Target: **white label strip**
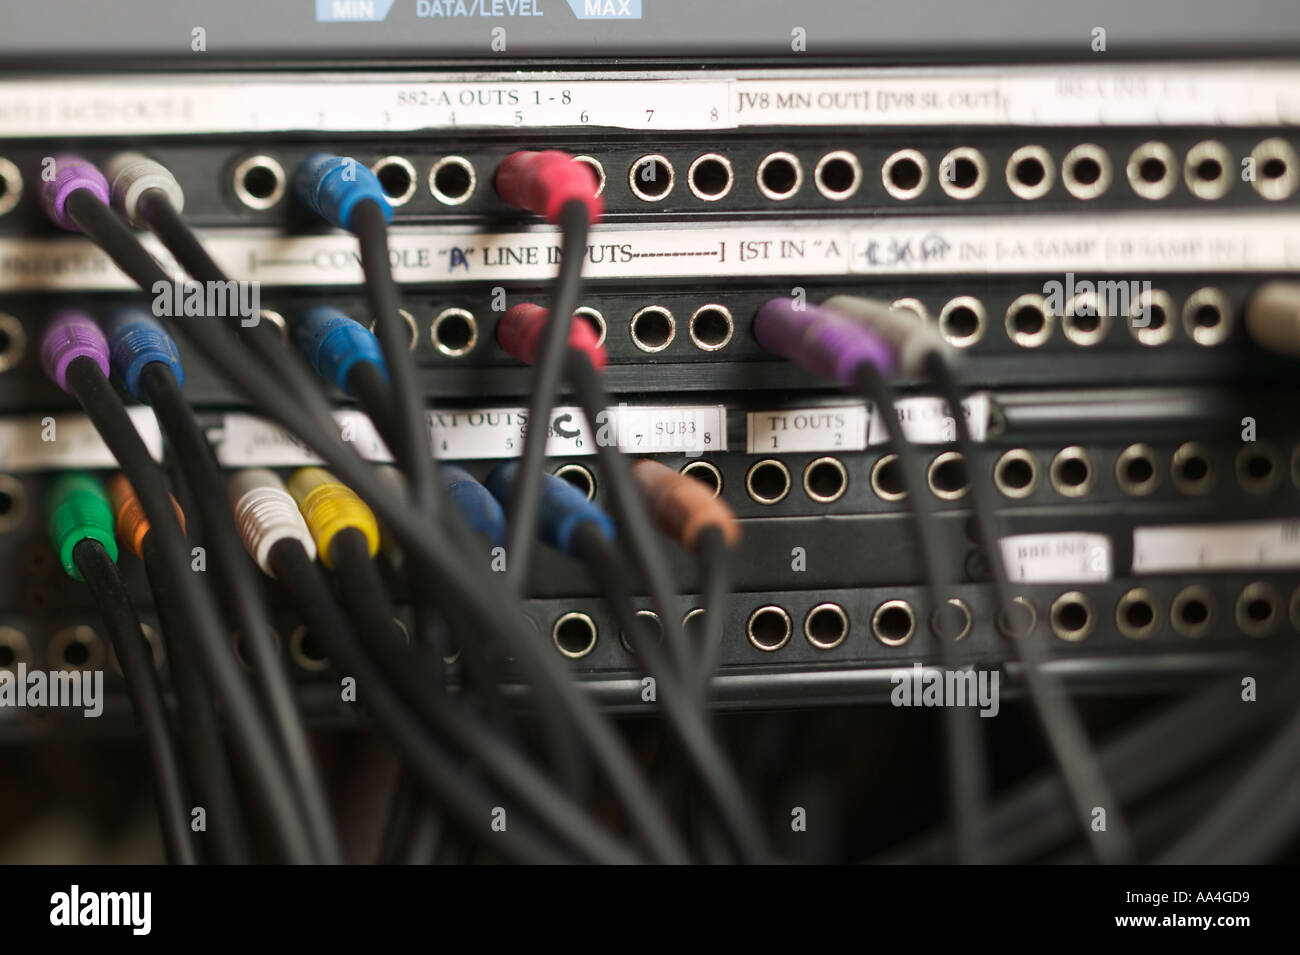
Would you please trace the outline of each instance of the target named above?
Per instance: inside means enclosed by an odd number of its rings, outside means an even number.
[[[79,413],[0,418],[0,468],[13,472],[76,469],[105,469],[118,467],[117,460],[100,438],[89,418]],[[128,415],[151,455],[156,459],[161,459],[163,442],[160,430],[152,409],[141,406],[132,406],[127,409]]]
[[[535,128],[582,126],[658,130],[731,129],[729,82],[705,79],[519,81],[517,77],[488,80],[433,80],[421,75],[403,81],[371,76],[356,80],[322,76],[278,78],[265,74],[246,74],[240,78],[213,79],[179,75],[141,77],[121,75],[66,81],[12,81],[0,84],[0,138],[83,135],[237,133],[305,130],[397,132],[435,129],[508,127]]]
[[[230,468],[263,467],[292,467],[322,464],[321,459],[303,445],[290,433],[269,420],[244,413],[230,413],[223,416],[222,427],[209,431],[209,439],[214,444],[217,458],[222,466]],[[359,411],[341,409],[332,412],[341,436],[365,460],[391,462],[393,458],[369,418]]]
[[[579,407],[562,405],[552,409],[546,447],[548,455],[558,457],[595,455],[598,441],[617,441],[622,449],[630,452],[695,454],[726,450],[726,408],[720,405],[671,407],[623,405],[608,409],[600,418],[594,435]],[[524,407],[462,410],[434,410],[427,415],[435,456],[447,460],[512,458],[521,454],[528,425],[528,411]],[[320,463],[320,459],[274,422],[239,412],[225,415],[221,428],[212,433],[219,462],[225,467],[293,467]],[[359,411],[341,410],[333,413],[342,437],[366,460],[390,462],[393,458],[368,417]]]
[[[866,448],[868,414],[864,403],[854,405],[783,409],[747,413],[747,452],[751,454],[838,451],[856,451]]]
[[[1300,520],[1223,523],[1212,525],[1179,525],[1134,528],[1132,572],[1169,573],[1196,571],[1257,570],[1300,568]]]
[[[1110,538],[1106,535],[1080,532],[1038,533],[1007,536],[999,540],[1009,581],[1016,583],[1092,583],[1109,581],[1113,574],[1113,558]]]
[[[1300,120],[1300,70],[1286,62],[1240,64],[1182,62],[1142,66],[1111,64],[1004,67],[913,67],[843,70],[737,71],[555,74],[551,73],[404,74],[240,73],[206,76],[190,74],[111,74],[60,80],[15,79],[0,83],[0,138],[259,132],[301,130],[390,132],[481,127],[596,127],[661,130],[711,129],[779,125],[909,126],[924,125],[1272,125]]]
[[[860,451],[870,446],[887,442],[888,436],[878,409],[864,402],[856,405],[811,407],[748,412],[746,453],[778,453]],[[944,444],[956,440],[955,425],[946,401],[934,396],[914,396],[895,401],[901,429],[908,441],[918,444]],[[982,442],[986,439],[991,405],[990,395],[981,391],[962,400],[972,441]]]
[[[627,452],[664,454],[679,453],[692,455],[727,450],[726,405],[688,406],[638,406],[620,405],[608,410],[606,422],[598,422],[598,440],[613,440],[619,448]]]
[[[1281,212],[1080,214],[1064,216],[894,218],[791,221],[776,227],[753,223],[594,228],[590,239],[583,273],[593,279],[623,279],[870,275],[1047,273],[1077,282],[1115,271],[1189,273],[1237,271],[1280,271],[1300,268],[1300,213]],[[548,229],[482,235],[467,227],[414,228],[398,226],[389,231],[394,277],[405,284],[474,281],[545,281],[553,277],[559,261],[559,233]],[[355,238],[344,234],[287,237],[269,232],[217,229],[201,236],[217,263],[236,279],[278,286],[358,286],[363,280]],[[130,281],[84,239],[0,239],[0,291],[130,289]],[[172,261],[153,239],[144,243],[164,264]]]
[[[1030,272],[1072,273],[1083,279],[1090,273],[1120,270],[1186,272],[1282,269],[1300,261],[1300,242],[1289,216],[1254,216],[1247,214],[1193,215],[1124,213],[1105,216],[977,217],[916,219],[882,219],[871,225],[852,227],[851,271],[866,274],[1002,274]]]
[[[523,408],[439,410],[429,413],[429,423],[436,457],[447,459],[508,458],[520,455],[528,427],[528,410]],[[547,442],[548,453],[556,455],[584,454],[593,448],[592,438],[581,408],[559,406],[552,409],[550,433]]]
[[[726,407],[721,405],[697,406],[635,406],[619,405],[599,414],[594,435],[579,406],[562,406],[552,409],[547,432],[547,454],[566,457],[594,455],[598,443],[615,443],[624,451],[639,453],[675,453],[694,454],[726,450]],[[436,456],[449,459],[506,458],[520,455],[528,423],[527,408],[435,411],[430,420]]]
[[[956,440],[956,426],[947,402],[935,396],[917,396],[899,399],[895,402],[903,435],[911,443],[926,445],[951,443]],[[981,442],[986,439],[991,406],[991,400],[987,393],[980,392],[969,395],[962,402],[972,442]],[[867,436],[868,445],[880,444],[889,441],[879,409],[873,405]]]

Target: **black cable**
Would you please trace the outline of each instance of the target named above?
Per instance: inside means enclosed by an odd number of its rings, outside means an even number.
[[[187,795],[179,757],[174,747],[160,685],[152,664],[152,654],[115,563],[99,541],[84,539],[74,547],[73,559],[97,605],[118,658],[136,716],[142,726],[153,769],[154,792],[168,861],[174,864],[192,865],[198,863],[198,854],[190,824],[191,801]]]
[[[729,552],[722,531],[714,525],[703,530],[700,539],[699,565],[701,569],[704,616],[704,633],[698,652],[698,687],[701,698],[707,701],[712,677],[716,673],[721,661],[726,623],[727,599],[730,592]]]
[[[693,656],[686,644],[683,628],[672,602],[674,588],[672,571],[660,539],[653,527],[642,497],[631,476],[627,460],[616,443],[596,440],[596,454],[605,482],[611,510],[619,525],[621,534],[636,566],[644,576],[659,614],[667,641],[670,661],[678,666],[684,679],[689,672]],[[608,402],[601,379],[585,353],[577,349],[568,349],[564,366],[578,402],[589,422],[593,435],[599,430],[600,415],[606,412]]]
[[[465,614],[454,619],[463,637],[487,637],[508,648],[537,690],[540,706],[558,706],[573,728],[575,738],[584,741],[634,821],[661,853],[671,850],[661,861],[684,861],[687,852],[660,806],[650,797],[649,787],[604,713],[573,686],[568,672],[554,656],[527,635],[518,601],[502,600],[498,590],[477,565],[464,562],[448,544],[438,525],[388,494],[374,476],[372,469],[340,437],[331,422],[324,424],[282,389],[281,380],[249,365],[229,330],[203,320],[182,322],[171,319],[166,322],[197,347],[212,364],[271,417],[324,459],[338,478],[355,490],[400,539],[410,556],[420,560],[453,591],[464,595]],[[171,283],[167,276],[143,248],[129,229],[87,190],[78,190],[66,202],[65,209],[83,231],[141,288],[151,291],[157,282]]]
[[[670,728],[676,736],[714,806],[736,852],[748,863],[766,863],[771,857],[768,840],[752,802],[730,760],[721,747],[687,683],[673,671],[655,639],[642,629],[634,612],[625,563],[619,551],[598,526],[591,522],[583,522],[574,533],[575,545],[584,562],[605,592],[622,628],[648,672],[656,681],[656,699],[663,707]]]
[[[1175,844],[1167,849],[1157,861],[1166,864],[1193,864],[1204,863],[1237,864],[1255,857],[1263,847],[1284,845],[1300,823],[1300,803],[1290,796],[1299,792],[1300,768],[1300,713],[1296,713],[1285,725],[1264,751],[1221,799],[1215,807]]]
[[[402,460],[404,456],[401,449],[410,445],[407,419],[396,406],[395,389],[377,365],[371,362],[356,362],[349,373],[347,384],[350,392],[367,415],[375,424],[386,445]],[[580,749],[572,745],[572,734],[550,709],[541,713],[551,759],[557,771],[574,792],[589,774]],[[508,709],[487,656],[473,640],[462,643],[467,665],[464,671],[470,687],[482,691],[500,726],[505,729]],[[437,644],[435,625],[436,617],[428,589],[420,585],[420,578],[428,578],[428,570],[412,562],[408,574],[416,631],[421,643],[431,647]],[[444,521],[446,531],[463,551],[469,551],[476,542],[456,513]],[[452,613],[458,601],[454,595],[446,595],[443,602]],[[369,224],[375,234],[384,227],[381,215],[379,222]],[[422,454],[427,458],[429,453],[426,428]],[[414,480],[411,467],[406,467],[408,482]],[[436,665],[441,663],[441,654],[431,658]]]
[[[1230,865],[1260,864],[1276,856],[1294,837],[1300,826],[1300,774],[1293,773],[1281,789],[1273,793],[1270,798],[1248,822],[1236,829],[1231,838],[1220,845],[1216,855],[1205,857],[1216,864]]]
[[[400,639],[396,611],[375,562],[370,553],[367,540],[362,531],[356,528],[347,528],[337,532],[331,540],[329,556],[333,564],[335,579],[343,595],[343,601],[364,639],[369,643]],[[422,683],[430,682],[423,671],[426,654],[413,652],[410,656],[421,661],[419,677]],[[423,685],[422,693],[430,693],[429,686]]]
[[[398,864],[409,865],[429,865],[435,862],[445,836],[445,828],[441,815],[434,806],[425,800],[416,806],[410,822],[401,833],[403,851],[395,860]]]
[[[347,381],[348,390],[360,407],[371,420],[390,451],[397,454],[401,444],[401,436],[389,382],[378,364],[368,361],[356,361],[349,371]]]
[[[1079,823],[1100,862],[1117,864],[1132,860],[1133,849],[1118,803],[1075,709],[1057,680],[1042,669],[1043,655],[1039,642],[1027,636],[1008,638],[1024,666],[1025,682],[1054,758],[1063,777]],[[995,504],[988,498],[986,483],[979,480],[975,466],[977,450],[971,439],[959,389],[947,362],[939,352],[932,352],[926,357],[925,370],[950,408],[955,423],[958,449],[966,462],[973,501],[972,507],[991,574],[999,616],[1011,612],[1010,590],[1000,550],[1001,538]],[[1092,825],[1094,808],[1106,808],[1107,830],[1098,832]]]
[[[395,423],[393,433],[401,439],[392,450],[411,485],[413,501],[418,510],[433,516],[436,504],[434,466],[427,423],[415,365],[409,349],[409,335],[399,313],[400,299],[392,276],[389,252],[387,220],[381,207],[375,201],[363,200],[351,212],[350,227],[358,238],[361,262],[376,336],[379,340],[391,379],[392,407]]]
[[[375,363],[358,361],[349,372],[348,387],[365,413],[375,423],[385,443],[391,447],[398,437],[394,434],[391,395],[387,380]],[[431,576],[428,568],[420,568],[408,561],[406,573],[417,634],[439,673],[445,648],[435,628],[436,610],[430,589],[420,584]],[[508,705],[500,691],[487,654],[479,643],[471,640],[462,646],[467,664],[463,675],[473,681],[473,689],[484,691],[487,703],[504,728],[508,715]],[[465,552],[471,552],[482,543],[460,520],[445,521],[448,532]],[[574,767],[576,776],[583,761],[570,745],[562,744],[554,748],[557,765]],[[442,602],[447,612],[455,612],[459,602],[454,593],[443,593]],[[555,738],[569,738],[568,728],[558,727],[550,734]],[[434,690],[442,689],[442,675]]]
[[[1144,862],[1156,858],[1160,851],[1188,831],[1206,814],[1206,807],[1215,805],[1244,771],[1255,754],[1253,750],[1237,750],[1229,753],[1222,753],[1212,761],[1199,764],[1191,775],[1178,780],[1149,803],[1126,806],[1126,817],[1135,848],[1135,857]],[[1086,865],[1095,862],[1089,843],[1081,838],[1074,838],[1066,849],[1033,860],[1033,864],[1052,865]],[[1068,812],[1070,832],[1075,835],[1072,812]],[[1223,864],[1221,860],[1215,859],[1215,864]]]
[[[349,225],[357,238],[375,334],[379,341],[391,381],[385,380],[373,363],[360,362],[349,383],[368,416],[374,421],[409,482],[412,501],[417,510],[436,518],[441,508],[441,487],[436,478],[426,406],[419,384],[418,373],[409,345],[409,335],[400,315],[400,296],[392,276],[387,221],[384,209],[376,202],[364,199],[352,210]],[[418,579],[422,568],[417,560],[410,567],[416,629],[424,645],[435,644],[434,615]],[[447,532],[464,547],[469,543],[465,527],[455,514],[445,521]],[[582,763],[568,744],[556,743],[557,758],[569,761],[561,765],[578,766]],[[562,734],[552,733],[552,739],[560,739]]]
[[[249,348],[278,385],[291,393],[296,404],[323,425],[334,426],[330,407],[316,377],[296,349],[286,347],[283,332],[270,321],[260,321],[255,324],[246,328],[242,322],[238,325],[239,339]],[[141,196],[137,208],[138,214],[183,268],[197,281],[207,283],[231,281],[209,254],[196,234],[190,228],[161,189],[149,189]],[[122,224],[105,223],[96,239],[122,269],[146,290],[152,291],[152,285],[144,285],[147,263],[138,257],[118,259],[127,254],[120,231]]]
[[[281,765],[254,696],[247,688],[230,652],[220,614],[210,594],[191,573],[189,553],[175,514],[163,473],[148,452],[116,394],[92,358],[76,358],[67,366],[66,381],[132,485],[151,524],[151,533],[165,558],[158,563],[166,574],[167,586],[176,593],[179,603],[186,608],[204,664],[236,730],[233,737],[266,810],[273,820],[272,828],[284,857],[292,862],[314,862],[313,844],[301,815],[290,780]]]
[[[391,449],[403,446],[399,418],[393,413],[393,395],[388,379],[375,362],[359,361],[354,364],[348,374],[347,387],[362,409],[375,425],[386,445]],[[406,573],[415,626],[415,634],[433,666],[434,676],[431,692],[443,692],[445,680],[442,663],[443,653],[436,625],[437,616],[432,593],[420,582],[430,577],[428,569],[418,566],[418,561],[408,561]],[[462,689],[469,692],[480,691],[495,724],[504,732],[511,732],[509,705],[501,691],[489,656],[477,641],[471,640],[461,645],[466,665],[462,670]],[[572,743],[572,734],[550,709],[542,714],[553,763],[560,774],[574,790],[587,771],[581,752]],[[454,513],[444,524],[447,531],[462,549],[469,552],[478,543]],[[455,613],[459,602],[454,594],[443,594],[443,605],[448,612]],[[402,817],[410,824],[422,817],[410,811]],[[400,820],[391,820],[389,828],[401,826]]]
[[[381,838],[378,855],[379,864],[393,865],[404,864],[410,865],[431,864],[437,853],[442,834],[441,816],[434,805],[426,801],[422,787],[406,766],[400,766],[385,816],[386,822]]]
[[[275,737],[288,768],[322,862],[339,865],[344,859],[327,796],[275,637],[256,568],[247,557],[227,503],[225,485],[213,452],[169,367],[154,361],[141,370],[140,387],[155,415],[192,494],[202,538],[209,547],[225,603],[237,626]]]
[[[408,482],[416,480],[419,461],[411,449],[410,422],[394,414],[394,396],[388,380],[373,363],[357,362],[349,376],[349,389],[378,429],[386,444],[405,463]],[[200,281],[219,282],[229,281],[162,190],[150,190],[140,199],[139,214],[188,272]],[[243,338],[265,365],[293,391],[297,402],[320,421],[334,424],[318,383],[294,350],[285,348],[278,332],[259,327]],[[398,326],[396,289],[392,285],[386,246],[386,223],[372,214],[379,208],[372,203],[365,203],[372,208],[360,222],[372,237],[361,242],[366,275],[374,294],[389,300],[389,306],[375,305],[375,330],[382,337],[390,325],[380,317],[389,315]],[[415,611],[416,634],[425,645],[436,645],[433,614],[426,589],[419,584],[425,574],[417,561],[411,561],[408,569],[409,587]],[[568,731],[552,728],[549,734],[560,765],[581,767],[581,758],[569,741]],[[409,348],[399,347],[394,358],[383,336],[381,346],[399,374],[409,358]],[[454,517],[448,521],[448,530],[455,535],[463,529]],[[481,654],[468,654],[473,663],[479,661]],[[443,688],[440,676],[434,692]],[[376,250],[375,242],[385,247]],[[441,653],[433,659],[440,663]]]
[[[1197,762],[1237,743],[1244,736],[1258,731],[1290,708],[1290,701],[1282,694],[1267,694],[1257,702],[1243,707],[1240,697],[1240,684],[1234,679],[1218,683],[1140,722],[1104,744],[1100,752],[1101,769],[1117,781],[1117,796],[1125,803],[1145,796]],[[998,864],[1020,861],[1045,852],[1077,831],[1073,808],[1059,773],[1053,770],[1034,777],[997,801],[986,816],[990,861]],[[943,837],[935,833],[875,861],[890,863],[935,863],[943,860]],[[1286,685],[1297,677],[1294,661],[1278,664],[1279,685]]]
[[[589,223],[589,211],[587,203],[571,200],[562,207],[559,220],[562,237],[561,261],[541,349],[534,369],[522,461],[507,510],[509,529],[506,576],[515,593],[522,594],[526,587],[532,548],[538,527],[541,479],[546,453],[550,416],[560,385],[574,311],[581,295],[583,262],[585,258]]]
[[[470,775],[460,772],[460,765],[430,736],[400,698],[387,690],[382,675],[341,624],[342,614],[318,571],[298,541],[286,537],[273,546],[268,559],[276,577],[294,599],[314,637],[320,640],[336,671],[353,677],[374,719],[385,728],[424,787],[461,821],[469,833],[485,833],[484,839],[490,839],[491,810],[499,801]],[[507,819],[508,837],[491,843],[494,849],[519,862],[553,863],[571,860],[535,832],[527,820]]]
[[[331,556],[347,607],[369,630],[364,650],[379,665],[380,677],[414,713],[468,755],[472,755],[535,814],[537,818],[593,861],[616,862],[635,861],[635,857],[591,822],[582,809],[569,800],[513,748],[475,718],[454,707],[444,695],[428,693],[423,666],[412,666],[410,650],[399,646],[396,631],[390,624],[386,634],[379,622],[391,618],[391,607],[381,587],[363,535],[355,529],[339,530],[331,544]]]
[[[207,830],[213,840],[213,855],[221,864],[247,864],[252,860],[244,817],[223,741],[221,727],[199,661],[194,654],[187,635],[191,622],[177,603],[176,596],[168,587],[167,576],[157,565],[162,558],[150,532],[144,537],[141,549],[168,658],[173,690],[177,698],[181,728],[186,744],[184,752],[191,777],[207,812]]]
[[[953,644],[943,623],[948,605],[941,588],[946,577],[938,558],[940,550],[939,529],[932,502],[928,496],[923,463],[901,431],[897,409],[888,385],[873,364],[863,362],[855,379],[860,394],[876,407],[885,426],[888,441],[895,453],[922,566],[927,583],[931,618],[939,622],[936,635],[941,663],[945,669],[953,669],[956,664]],[[978,716],[966,707],[947,706],[943,709],[944,743],[956,860],[962,863],[979,863],[984,857],[983,811],[988,785]]]

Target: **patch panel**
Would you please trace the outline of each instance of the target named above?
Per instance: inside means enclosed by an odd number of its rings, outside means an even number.
[[[54,314],[72,307],[100,321],[124,305],[151,305],[132,282],[178,266],[250,284],[264,328],[246,334],[248,367],[180,343],[184,401],[221,472],[268,467],[263,491],[321,459],[343,475],[323,397],[344,442],[372,462],[393,460],[412,480],[350,479],[375,508],[345,527],[356,561],[314,591],[282,547],[273,561],[243,538],[264,571],[239,607],[265,603],[265,634],[219,619],[220,649],[281,716],[297,705],[312,726],[376,726],[404,742],[384,708],[395,700],[455,742],[447,765],[537,799],[492,758],[514,750],[465,743],[523,716],[542,742],[592,745],[605,717],[568,693],[614,713],[666,714],[685,758],[727,773],[727,759],[700,760],[709,708],[766,709],[884,701],[899,673],[972,665],[1005,681],[1007,699],[1051,700],[1040,680],[1072,691],[1159,692],[1274,664],[1300,636],[1300,553],[1294,544],[1300,456],[1291,361],[1246,318],[1296,270],[1300,202],[1292,64],[1175,62],[1163,64],[949,67],[523,69],[502,73],[341,68],[328,79],[293,69],[121,77],[72,75],[60,84],[0,73],[0,565],[0,668],[112,669],[111,628],[49,541],[43,511],[54,471],[112,472],[95,443],[34,451],[30,427],[56,415],[65,435],[86,398],[44,348]],[[184,187],[185,201],[133,218],[148,264],[86,185],[61,199],[42,171],[47,157],[73,150],[97,165],[128,149],[162,163]],[[326,607],[340,596],[354,614],[362,575],[376,575],[362,629],[396,641],[373,660],[394,693],[341,706]],[[168,591],[155,598],[141,558],[124,552],[118,562],[164,688],[179,701],[184,691],[163,649]],[[114,385],[191,516],[195,458],[168,441],[117,370]],[[519,491],[499,465],[544,441],[543,557],[517,559],[533,484]],[[434,521],[436,458],[481,497],[473,532]],[[317,337],[336,327],[307,315],[325,305],[378,334],[341,323],[363,359],[357,378]],[[571,306],[576,328],[553,402],[546,333]],[[610,445],[686,481],[660,493],[611,464]],[[0,739],[26,741],[68,727],[0,710]],[[130,731],[130,700],[120,666],[109,682],[108,732]],[[334,568],[332,550],[304,530],[291,540],[293,559]],[[646,514],[675,541],[663,559],[639,546]],[[328,385],[307,395],[295,377],[300,347]],[[442,676],[455,692],[430,701],[403,688]],[[186,543],[213,553],[211,530],[197,520]],[[306,441],[269,417],[321,429]],[[649,673],[669,688],[659,700],[643,695]],[[871,299],[861,315],[835,296]],[[294,399],[275,410],[260,392]],[[629,798],[611,773],[610,799]],[[277,663],[289,688],[274,696]]]
[[[784,215],[940,214],[951,211],[1119,210],[1145,207],[1250,209],[1294,206],[1300,168],[1289,129],[1216,130],[1167,129],[1159,139],[1145,139],[1135,131],[1093,130],[1085,141],[1071,131],[1052,130],[1033,139],[1015,131],[980,131],[957,137],[923,130],[897,137],[894,148],[878,138],[803,133],[795,140],[740,134],[682,139],[668,134],[652,142],[606,133],[594,141],[539,136],[533,145],[580,155],[598,176],[609,219],[666,215]],[[482,217],[518,221],[518,212],[500,199],[492,185],[496,167],[517,147],[518,137],[498,134],[440,141],[436,152],[423,140],[267,142],[178,146],[164,140],[97,144],[86,156],[100,162],[123,150],[144,151],[173,170],[186,184],[186,215],[198,226],[303,226],[289,187],[294,169],[307,155],[320,150],[351,153],[378,175],[399,222],[416,223]],[[52,235],[34,203],[44,153],[24,145],[0,156],[5,198],[0,199],[0,235]]]
[[[1036,620],[1027,639],[1042,640],[1054,659],[1070,663],[1071,680],[1086,685],[1120,661],[1149,677],[1156,673],[1145,664],[1186,666],[1189,653],[1199,657],[1200,672],[1238,669],[1245,661],[1265,659],[1300,631],[1300,591],[1293,575],[1215,575],[1187,581],[1121,577],[1107,584],[1078,587],[1037,585],[1023,588]],[[728,623],[718,683],[722,705],[745,705],[744,697],[728,693],[729,685],[751,685],[756,676],[772,676],[772,699],[779,699],[786,679],[796,684],[816,672],[823,687],[851,687],[859,699],[886,698],[894,686],[887,678],[932,657],[935,637],[921,588],[898,586],[738,593],[727,604]],[[585,689],[616,708],[636,707],[643,673],[602,601],[590,598],[535,600],[530,607],[530,625],[564,657]],[[89,608],[81,615],[64,613],[35,629],[3,624],[6,646],[18,647],[27,665],[74,669],[105,653],[103,637]],[[289,633],[280,649],[310,713],[325,722],[356,722],[356,711],[339,705],[329,664],[315,651],[291,616],[277,620],[277,633]],[[1010,665],[1013,659],[1004,640],[974,627],[959,640],[964,658],[993,669]],[[0,723],[0,738],[23,738],[56,731],[59,716],[8,712]],[[105,730],[121,730],[129,712],[118,676],[108,677]],[[987,590],[966,583],[953,588],[954,597],[973,618],[991,612]],[[683,617],[699,609],[699,596],[684,594],[677,605]],[[1020,692],[1013,668],[1003,674],[1011,699]]]
[[[981,460],[971,467],[942,445],[917,446],[927,477],[927,492],[948,552],[942,561],[955,579],[979,579],[988,573],[977,551],[968,487],[972,475],[996,488],[1002,535],[1045,534],[1065,539],[1088,531],[1105,536],[1106,567],[1125,568],[1135,560],[1136,527],[1201,527],[1258,522],[1284,535],[1288,510],[1300,492],[1300,443],[1277,432],[1267,417],[1259,423],[1270,436],[1248,443],[1201,434],[1190,440],[1160,436],[1129,442],[1109,440],[1068,444],[1060,437],[1002,435],[979,448]],[[790,556],[798,549],[815,568],[818,580],[828,586],[907,581],[920,573],[907,516],[912,502],[898,496],[895,452],[881,448],[840,453],[663,455],[658,460],[706,483],[739,516],[746,540],[730,571],[740,587],[797,587],[805,578]],[[7,516],[0,542],[16,549],[22,573],[0,590],[0,605],[45,611],[77,600],[77,588],[63,578],[44,538],[38,509],[47,483],[41,474],[3,474],[3,513]],[[594,585],[573,561],[557,556],[529,578],[530,592],[543,596],[592,591]],[[559,456],[548,467],[598,503],[608,506],[608,493],[591,458]],[[689,563],[675,570],[674,581],[683,590],[700,585]],[[483,478],[495,462],[465,461],[469,472]],[[128,575],[143,606],[151,602],[138,574]],[[1276,560],[1288,562],[1286,546],[1280,547]],[[395,593],[403,594],[402,582],[394,580]],[[1155,550],[1148,566],[1155,572]]]
[[[855,294],[896,302],[922,314],[962,352],[962,378],[980,386],[1117,385],[1136,380],[1152,384],[1287,381],[1289,362],[1252,344],[1241,324],[1249,295],[1275,276],[1161,276],[1155,279],[1120,276],[1103,279],[1103,294],[1064,297],[1054,312],[1050,299],[1060,278],[911,281],[829,284],[809,282],[803,287],[812,301],[838,294]],[[608,380],[617,391],[655,390],[664,382],[674,391],[741,389],[756,391],[825,390],[825,384],[766,355],[749,330],[753,315],[764,301],[790,291],[784,284],[762,289],[742,284],[687,291],[670,284],[654,292],[596,285],[589,288],[576,315],[595,329],[609,358]],[[527,389],[528,372],[496,344],[498,286],[448,290],[415,286],[404,290],[403,311],[425,392],[434,398],[520,394]],[[13,410],[57,406],[68,402],[41,376],[33,346],[45,318],[55,307],[82,307],[97,315],[140,300],[117,296],[70,294],[54,300],[30,294],[8,297],[0,317],[0,400]],[[295,290],[263,291],[270,320],[293,321],[314,304],[327,303],[356,318],[367,314],[363,297],[348,290],[326,297]],[[239,405],[243,399],[182,344],[192,399],[201,405]],[[506,303],[544,298],[542,288],[509,285]],[[1118,287],[1128,301],[1127,315],[1111,315],[1106,299]],[[1080,296],[1088,300],[1094,314],[1084,316]]]

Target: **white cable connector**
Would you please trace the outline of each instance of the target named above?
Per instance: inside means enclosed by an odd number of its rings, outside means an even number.
[[[1244,324],[1250,338],[1258,345],[1273,352],[1293,357],[1300,357],[1300,282],[1275,281],[1263,284],[1248,300],[1245,311]]]
[[[111,189],[112,205],[134,225],[143,228],[145,224],[139,218],[139,203],[144,194],[151,189],[160,189],[178,213],[183,211],[184,201],[183,190],[175,177],[165,166],[143,155],[134,153],[121,153],[110,158],[104,167]]]
[[[286,538],[299,541],[310,560],[316,560],[317,548],[312,535],[294,499],[274,472],[264,469],[251,469],[238,472],[229,479],[228,496],[233,508],[236,524],[246,549],[265,574],[274,576],[269,561],[270,553],[274,546]]]
[[[822,307],[868,327],[880,337],[896,354],[900,372],[907,377],[924,377],[926,356],[937,351],[947,362],[952,360],[952,349],[938,332],[913,313],[894,309],[886,302],[849,295],[837,295],[822,303]]]

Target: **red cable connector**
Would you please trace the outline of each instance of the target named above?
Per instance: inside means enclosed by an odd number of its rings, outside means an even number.
[[[581,201],[587,206],[590,224],[598,223],[603,213],[603,199],[597,195],[598,183],[594,173],[588,165],[561,151],[518,151],[503,159],[496,172],[495,185],[498,193],[506,203],[542,216],[549,222],[559,225],[561,208],[570,201]]]
[[[510,308],[502,317],[497,326],[497,339],[502,348],[510,355],[530,365],[536,362],[550,310],[532,303],[521,303]],[[605,350],[599,343],[597,332],[586,322],[576,316],[571,325],[568,343],[569,348],[582,351],[598,371],[604,369],[607,363]]]

